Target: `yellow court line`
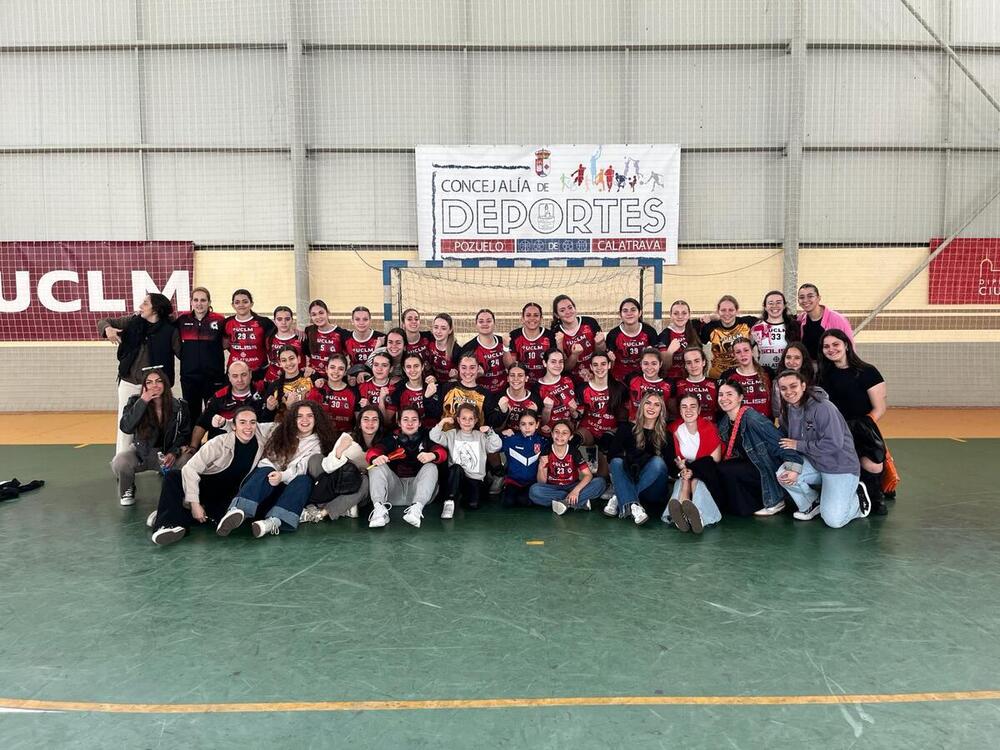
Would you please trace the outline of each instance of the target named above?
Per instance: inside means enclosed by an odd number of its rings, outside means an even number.
[[[82,448],[87,447],[92,444],[88,443],[84,443],[78,445],[72,446],[75,448],[73,449],[78,449]]]
[[[619,696],[417,700],[213,703],[182,704],[90,702],[0,698],[0,709],[8,709],[125,714],[274,713],[279,712],[349,712],[431,710],[503,709],[562,707],[655,706],[772,706],[921,703],[1000,700],[1000,690],[873,694],[759,696]]]
[[[963,443],[967,443],[967,440],[965,439],[953,437],[952,436],[951,440],[956,442]]]

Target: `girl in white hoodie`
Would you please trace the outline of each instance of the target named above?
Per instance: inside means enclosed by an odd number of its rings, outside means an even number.
[[[281,422],[274,423],[269,433],[258,467],[249,475],[217,526],[217,535],[226,536],[243,523],[247,516],[253,517],[263,510],[264,516],[252,524],[253,537],[260,538],[267,534],[278,534],[283,526],[287,530],[295,530],[299,523],[300,515],[312,491],[312,480],[308,473],[309,458],[316,454],[327,454],[335,445],[336,436],[328,419],[318,404],[310,401],[300,401],[289,408]]]

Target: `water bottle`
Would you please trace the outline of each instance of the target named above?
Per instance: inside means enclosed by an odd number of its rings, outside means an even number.
[[[157,457],[160,465],[159,471],[164,477],[169,472],[169,468],[165,464],[165,455],[162,451],[157,453]]]

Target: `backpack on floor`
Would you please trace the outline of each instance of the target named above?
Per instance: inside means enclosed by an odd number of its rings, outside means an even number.
[[[336,497],[358,492],[362,485],[362,476],[358,467],[348,460],[333,473],[325,473],[314,481],[309,503],[319,505],[328,503]]]

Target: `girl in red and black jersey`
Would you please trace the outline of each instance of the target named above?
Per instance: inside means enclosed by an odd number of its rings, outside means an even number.
[[[628,416],[628,421],[635,422],[639,404],[645,394],[652,392],[658,393],[666,404],[670,403],[672,392],[670,383],[659,376],[661,364],[659,350],[652,348],[648,348],[641,354],[640,367],[641,371],[627,378],[626,383],[629,395]]]
[[[230,360],[245,361],[250,368],[255,380],[263,379],[268,362],[268,355],[266,341],[276,330],[273,322],[254,313],[252,309],[253,301],[251,293],[245,289],[237,289],[232,296],[232,304],[235,314],[226,318],[223,325],[225,346],[230,351]]]
[[[607,478],[608,474],[608,453],[613,450],[616,431],[620,420],[625,416],[623,408],[627,400],[624,388],[609,375],[610,361],[606,353],[596,353],[591,359],[591,378],[589,382],[577,384],[577,401],[579,405],[580,415],[576,434],[583,446],[599,446],[597,475]]]
[[[430,349],[434,342],[433,334],[429,331],[420,331],[421,320],[420,314],[414,307],[404,310],[401,317],[402,325],[405,335],[405,349],[407,353],[417,353],[427,365],[431,366],[431,354]]]
[[[660,334],[659,344],[665,377],[676,385],[676,381],[686,376],[686,370],[684,364],[684,352],[689,347],[697,346],[701,343],[698,331],[691,319],[691,312],[689,304],[683,300],[677,300],[671,304],[669,315],[670,321]]]
[[[439,383],[443,384],[455,380],[458,376],[458,365],[459,351],[455,341],[453,320],[448,313],[440,313],[434,319],[431,332],[434,340],[429,349],[430,359],[429,363],[433,372]]]
[[[522,309],[521,320],[522,326],[510,332],[509,347],[513,360],[524,366],[530,384],[535,384],[545,371],[544,356],[545,352],[556,347],[555,335],[550,330],[542,327],[542,307],[536,303],[530,301]]]
[[[575,385],[573,379],[564,374],[565,358],[562,351],[555,349],[547,351],[544,361],[547,371],[537,383],[537,392],[542,401],[543,409],[541,417],[542,426],[541,430],[547,437],[550,433],[551,427],[556,421],[563,420],[574,422],[578,416],[578,408]]]
[[[327,305],[322,299],[315,299],[309,305],[310,324],[305,331],[307,360],[306,365],[310,374],[316,374],[321,377],[325,375],[326,364],[332,354],[343,352],[343,340],[348,333],[341,328],[333,325],[329,320],[329,310]]]
[[[371,314],[369,308],[362,306],[357,306],[352,312],[353,331],[348,335],[343,335],[343,352],[348,358],[352,365],[366,364],[376,348],[384,345],[384,337],[381,331],[371,329]]]
[[[627,298],[620,303],[619,310],[621,323],[607,333],[606,340],[607,351],[613,355],[612,377],[622,381],[628,374],[638,371],[641,356],[647,348],[657,347],[659,336],[654,329],[643,321],[641,304],[635,298]]]
[[[593,317],[577,315],[575,304],[571,298],[566,295],[559,295],[553,301],[553,325],[557,346],[566,356],[566,370],[581,381],[589,379],[589,361],[595,351],[605,351],[605,337],[598,322]]]
[[[700,415],[709,419],[714,419],[718,407],[717,403],[718,391],[717,382],[707,376],[708,363],[703,350],[698,345],[684,349],[684,363],[687,376],[675,382],[675,397],[677,402],[686,395],[693,395],[698,399],[700,407]]]
[[[439,422],[441,414],[441,402],[438,384],[434,376],[425,376],[425,364],[420,355],[414,352],[403,355],[402,366],[405,379],[396,386],[389,396],[390,410],[395,416],[408,408],[414,409],[419,413],[421,426],[429,429]]]
[[[391,374],[393,378],[403,378],[403,358],[406,353],[406,335],[405,330],[399,327],[394,327],[385,334],[385,351],[389,355],[391,363]]]
[[[741,385],[745,395],[743,403],[769,419],[773,419],[771,405],[771,379],[767,372],[756,360],[753,353],[753,345],[749,338],[739,338],[733,343],[732,350],[736,365],[723,373],[719,382],[723,383],[735,381]]]
[[[573,432],[572,424],[564,420],[557,420],[552,426],[552,445],[549,451],[540,457],[536,483],[529,489],[529,497],[533,503],[551,508],[554,513],[561,516],[569,508],[581,510],[591,510],[591,500],[597,500],[607,485],[602,477],[593,477],[588,463],[579,448],[571,447],[570,442]]]
[[[494,333],[495,323],[495,317],[493,312],[487,309],[483,309],[477,312],[476,319],[477,336],[465,344],[462,350],[462,354],[473,354],[477,361],[482,371],[477,381],[490,393],[501,393],[506,387],[507,383],[504,359],[505,355],[503,338]]]
[[[225,382],[225,366],[223,342],[225,317],[212,311],[210,292],[204,287],[195,287],[191,294],[192,311],[178,314],[174,322],[179,335],[180,347],[180,379],[183,398],[189,408],[192,424],[197,423],[205,405]]]
[[[357,386],[359,394],[361,398],[360,405],[365,406],[372,404],[378,406],[382,413],[387,425],[391,425],[393,415],[390,398],[393,391],[399,384],[391,379],[391,358],[385,353],[377,353],[371,357],[370,366],[372,377]]]
[[[334,353],[328,359],[325,378],[319,381],[313,398],[321,403],[323,410],[330,419],[337,432],[351,432],[356,424],[356,414],[360,406],[360,396],[357,389],[347,384],[346,377],[349,362],[344,354]]]
[[[273,318],[276,328],[275,332],[267,338],[268,365],[265,376],[265,381],[269,383],[280,377],[282,371],[278,359],[279,352],[283,347],[290,346],[298,351],[300,356],[300,365],[308,375],[312,375],[314,370],[309,367],[305,354],[305,344],[303,339],[295,329],[293,313],[289,306],[277,306],[273,313]]]
[[[532,410],[540,415],[542,411],[542,402],[536,393],[527,386],[527,369],[522,363],[514,363],[507,368],[508,385],[504,392],[491,395],[486,404],[486,422],[491,425],[496,432],[501,433],[506,430],[518,431],[520,416],[528,410]]]

